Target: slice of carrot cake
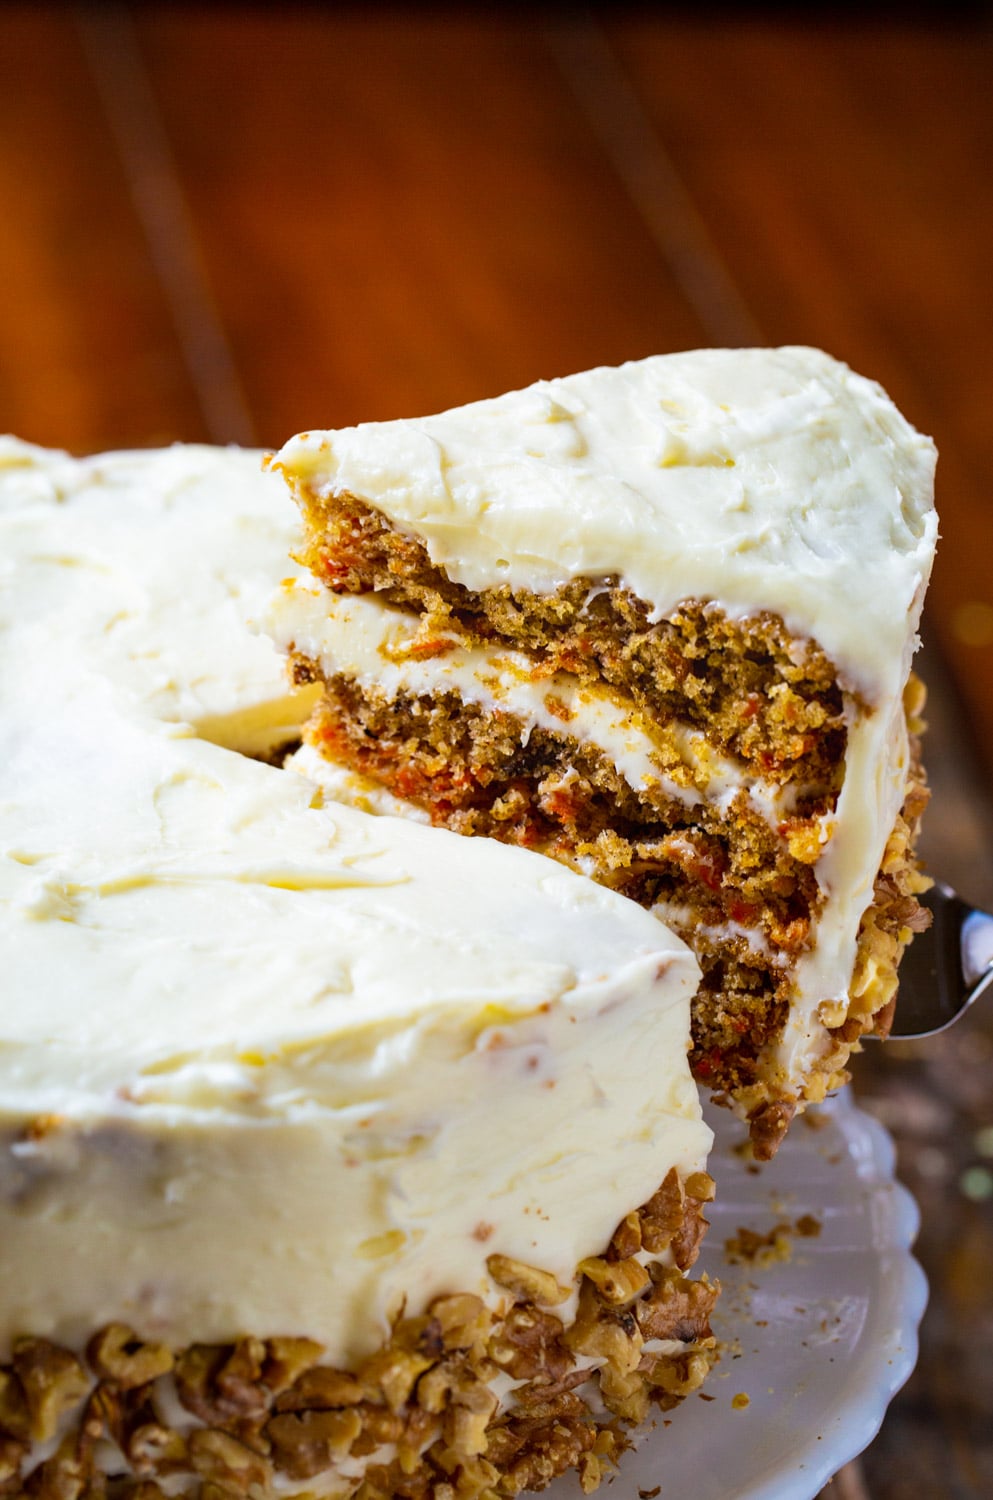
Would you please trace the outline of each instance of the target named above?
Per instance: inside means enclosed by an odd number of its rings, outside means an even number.
[[[749,1116],[757,1153],[771,1154],[797,1107],[837,1086],[859,1035],[888,1025],[900,952],[920,919],[913,841],[926,794],[916,752],[920,691],[909,669],[936,537],[933,445],[907,423],[879,387],[814,349],[699,351],[583,373],[432,417],[298,435],[271,460],[300,502],[307,527],[300,557],[313,579],[286,583],[268,619],[299,684],[321,683],[324,697],[306,731],[307,754],[325,756],[449,828],[543,850],[656,911],[694,947],[705,977],[694,1006],[693,1063],[697,1079]]]
[[[526,851],[326,804],[318,787],[270,762],[311,705],[286,691],[282,658],[246,624],[285,571],[291,507],[257,455],[193,447],[77,460],[0,438],[0,1301],[0,1495],[131,1500],[225,1497],[511,1497],[575,1466],[589,1489],[651,1403],[669,1408],[703,1380],[714,1347],[707,1320],[718,1289],[691,1274],[712,1185],[704,1170],[710,1137],[688,1067],[689,1007],[699,969],[681,941],[623,897]]]

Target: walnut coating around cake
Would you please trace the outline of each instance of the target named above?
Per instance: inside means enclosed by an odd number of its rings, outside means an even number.
[[[713,1196],[713,1181],[703,1172],[681,1180],[672,1169],[652,1199],[624,1218],[602,1256],[585,1259],[576,1270],[580,1287],[575,1316],[565,1323],[553,1310],[573,1294],[549,1273],[497,1254],[488,1258],[489,1275],[504,1292],[502,1311],[494,1312],[476,1295],[455,1293],[435,1298],[422,1316],[398,1316],[388,1342],[353,1369],[331,1367],[320,1344],[306,1337],[254,1337],[175,1349],[116,1323],[93,1332],[82,1357],[47,1339],[25,1335],[15,1341],[11,1363],[0,1367],[0,1495],[48,1500],[157,1500],[166,1495],[208,1500],[273,1494],[355,1496],[362,1500],[497,1500],[544,1487],[559,1474],[575,1468],[585,1491],[594,1490],[627,1445],[626,1429],[644,1419],[652,1403],[665,1412],[701,1385],[716,1354],[709,1321],[719,1287],[687,1276],[706,1226],[701,1205]]]

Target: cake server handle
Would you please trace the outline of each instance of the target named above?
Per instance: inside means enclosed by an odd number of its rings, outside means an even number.
[[[937,1035],[951,1025],[993,984],[993,915],[971,905],[945,884],[938,882],[919,899],[932,912],[932,925],[924,932],[916,935],[901,960],[894,1021],[889,1034],[894,1038],[909,1039]]]

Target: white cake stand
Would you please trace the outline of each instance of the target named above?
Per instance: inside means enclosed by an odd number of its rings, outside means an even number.
[[[917,1352],[917,1331],[927,1298],[926,1278],[910,1252],[919,1220],[914,1202],[894,1178],[894,1150],[885,1130],[856,1107],[847,1091],[809,1117],[796,1120],[775,1160],[756,1173],[733,1149],[743,1139],[743,1127],[724,1110],[709,1112],[717,1137],[710,1169],[718,1182],[718,1199],[707,1208],[711,1225],[698,1266],[721,1280],[724,1291],[713,1325],[725,1352],[704,1389],[713,1400],[690,1397],[664,1421],[661,1417],[623,1461],[607,1491],[611,1500],[634,1500],[661,1485],[659,1500],[811,1500],[838,1469],[864,1449],[880,1428],[888,1403],[913,1370]],[[822,1226],[816,1238],[793,1235],[791,1259],[765,1267],[728,1264],[723,1245],[742,1225],[759,1232],[812,1215]],[[555,1482],[545,1493],[557,1500],[582,1494],[572,1477]]]

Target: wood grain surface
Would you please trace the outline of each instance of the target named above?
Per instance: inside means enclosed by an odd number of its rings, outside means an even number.
[[[704,343],[818,343],[884,383],[909,416],[938,439],[943,541],[928,608],[926,668],[932,687],[931,769],[936,792],[927,839],[931,864],[976,899],[993,905],[993,519],[986,487],[993,464],[993,31],[982,9],[877,15],[699,10],[691,17],[661,8],[552,9],[17,4],[0,7],[0,429],[79,452],[181,439],[276,444],[298,429],[427,412],[559,373]],[[920,1254],[933,1285],[920,1366],[867,1453],[828,1487],[833,1500],[976,1499],[993,1495],[993,1022],[977,1015],[938,1043],[875,1047],[858,1060],[860,1094],[895,1133],[901,1173],[924,1209]]]

